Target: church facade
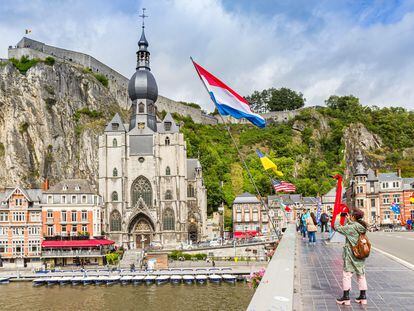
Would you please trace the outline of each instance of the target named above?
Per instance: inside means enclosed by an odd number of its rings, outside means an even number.
[[[202,175],[202,169],[198,159],[188,159],[186,153],[186,143],[183,135],[171,115],[167,114],[162,121],[156,119],[156,104],[158,93],[156,81],[150,70],[150,55],[143,27],[141,37],[138,44],[136,71],[129,81],[128,92],[132,102],[129,122],[125,123],[117,113],[108,124],[99,139],[99,191],[104,201],[105,233],[119,245],[129,248],[144,248],[154,241],[169,246],[185,243],[201,241],[204,237],[207,217],[207,197]]]

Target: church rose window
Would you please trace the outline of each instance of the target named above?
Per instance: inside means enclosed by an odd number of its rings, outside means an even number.
[[[118,194],[115,190],[113,193],[112,191],[112,201],[118,201]]]
[[[165,199],[167,200],[171,200],[172,198],[172,194],[171,190],[167,190],[165,195]]]
[[[144,105],[142,102],[140,102],[138,108],[139,106],[139,113],[144,113],[145,106]]]
[[[117,177],[118,176],[118,172],[116,168],[114,168],[113,171],[113,177]]]
[[[111,213],[110,218],[110,227],[111,231],[121,231],[121,217],[120,213],[116,210],[115,210]]]
[[[169,137],[166,137],[165,140],[165,145],[170,145],[170,141]]]
[[[117,140],[115,137],[113,140],[113,147],[117,147]]]
[[[133,183],[131,189],[132,199],[131,197],[132,205],[133,206],[135,206],[139,199],[142,198],[147,206],[150,207],[152,206],[152,188],[150,183],[148,179],[143,176],[139,176]]]
[[[163,216],[163,229],[166,230],[174,230],[174,214],[173,210],[168,208],[168,209],[165,210]]]
[[[170,167],[168,165],[166,168],[166,175],[171,175]]]

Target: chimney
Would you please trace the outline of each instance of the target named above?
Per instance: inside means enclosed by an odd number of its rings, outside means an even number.
[[[42,188],[43,191],[47,191],[49,188],[49,182],[47,178],[46,178],[43,183]]]
[[[398,177],[401,177],[401,168],[399,168],[398,167],[397,172]]]

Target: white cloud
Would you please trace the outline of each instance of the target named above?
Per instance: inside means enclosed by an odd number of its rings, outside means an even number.
[[[270,17],[256,12],[226,11],[219,0],[194,1],[186,0],[167,1],[147,1],[142,5],[148,8],[147,32],[152,59],[152,69],[158,82],[160,93],[173,99],[198,102],[211,111],[213,107],[194,71],[188,56],[193,56],[196,60],[242,94],[270,87],[289,87],[304,93],[308,104],[319,105],[331,94],[355,94],[366,105],[399,105],[409,108],[414,108],[413,76],[414,60],[412,52],[414,47],[414,15],[408,12],[398,21],[387,24],[372,24],[362,26],[341,11],[325,10],[320,6],[314,8],[311,19],[293,19],[282,11]],[[0,57],[7,56],[7,46],[15,44],[23,34],[25,28],[32,28],[32,37],[50,44],[85,52],[91,54],[127,76],[132,75],[135,67],[135,53],[140,31],[136,12],[142,4],[126,4],[133,9],[118,8],[114,2],[83,1],[53,2],[36,1],[27,3],[22,1],[9,2],[0,9]],[[360,20],[364,20],[372,12],[368,10],[361,13]]]

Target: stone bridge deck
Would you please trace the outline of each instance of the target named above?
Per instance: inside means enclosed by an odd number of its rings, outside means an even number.
[[[339,307],[334,300],[341,294],[342,272],[342,246],[337,244],[326,244],[318,234],[317,246],[310,246],[297,235],[296,246],[295,277],[294,286],[295,290],[294,299],[294,310],[399,310],[414,310],[414,271],[378,252],[373,250],[366,263],[366,273],[368,285],[367,298],[369,303],[364,307],[352,302],[350,307]],[[359,293],[354,276],[350,298],[354,299]]]

